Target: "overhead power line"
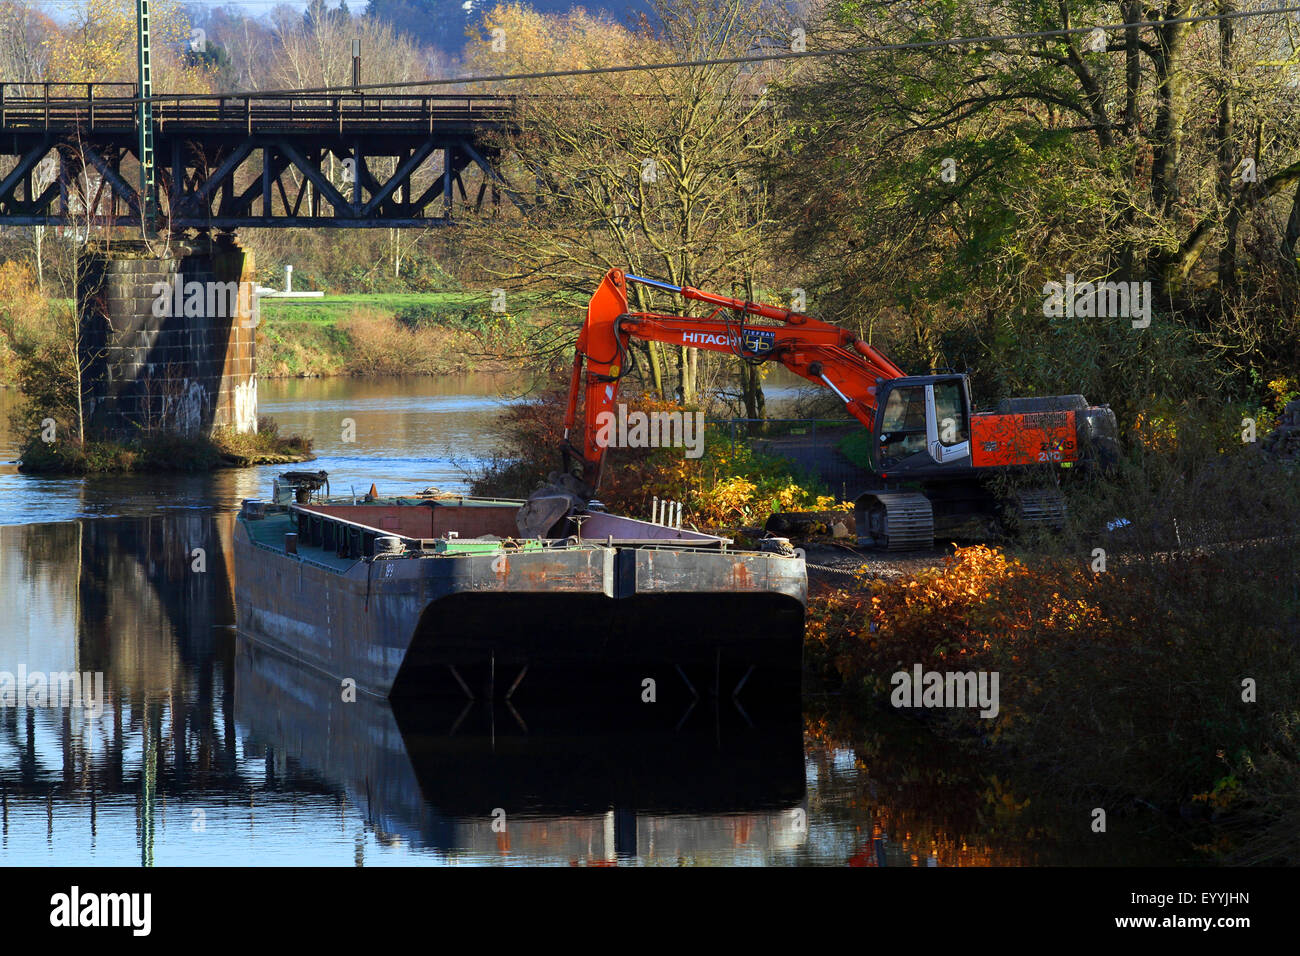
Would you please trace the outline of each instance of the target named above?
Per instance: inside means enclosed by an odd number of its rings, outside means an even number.
[[[1093,35],[1099,30],[1107,34],[1129,30],[1229,20],[1240,20],[1300,12],[1300,5],[1252,10],[1244,10],[1185,17],[1083,26],[1050,30],[877,44],[833,49],[754,53],[734,56],[521,73],[484,74],[381,83],[292,89],[240,91],[221,95],[233,97],[332,95],[381,90],[411,89],[468,84],[615,74],[622,73],[846,56],[967,46],[1036,39],[1061,39],[1074,36]],[[154,100],[178,101],[209,98],[214,94],[155,94]]]

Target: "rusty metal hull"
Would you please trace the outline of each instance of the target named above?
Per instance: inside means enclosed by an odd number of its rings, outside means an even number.
[[[237,622],[240,632],[335,680],[353,679],[360,690],[380,697],[447,686],[446,665],[491,661],[491,666],[550,664],[582,666],[619,662],[652,662],[690,667],[722,661],[797,674],[801,659],[806,577],[803,559],[767,553],[581,542],[542,550],[447,554],[360,555],[353,560],[329,559],[304,546],[296,555],[275,540],[274,516],[252,519],[241,513],[234,535]]]

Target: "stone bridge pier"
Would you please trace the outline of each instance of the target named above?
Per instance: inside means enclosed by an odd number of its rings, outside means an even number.
[[[79,346],[89,435],[119,439],[164,432],[189,436],[206,436],[223,427],[249,433],[257,429],[255,338],[257,319],[253,254],[226,237],[176,243],[117,242],[85,250],[78,278],[81,331]]]

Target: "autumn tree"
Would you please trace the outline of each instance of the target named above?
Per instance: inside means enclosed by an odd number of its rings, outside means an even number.
[[[136,79],[136,17],[134,0],[88,0],[85,6],[74,9],[67,24],[44,41],[48,58],[45,79],[63,82],[115,82],[134,83]],[[209,92],[211,71],[202,64],[193,62],[185,55],[192,41],[190,21],[182,4],[173,0],[164,0],[150,4],[152,78],[155,90],[176,93]]]
[[[218,33],[231,47],[233,68],[247,89],[348,88],[352,82],[352,40],[360,40],[365,84],[401,83],[428,77],[430,58],[389,24],[374,16],[355,16],[344,7],[329,8],[320,0],[313,0],[304,12],[284,5],[273,10],[265,33],[253,29],[246,23],[221,22]],[[245,230],[240,233],[256,251],[260,260],[286,260],[297,256],[321,254],[347,266],[353,283],[361,280],[354,267],[364,264],[367,273],[390,273],[394,281],[400,278],[403,264],[412,257],[428,230],[363,230],[339,231],[324,239],[315,233],[306,243],[296,230]],[[352,171],[332,152],[327,153],[324,173],[344,193],[350,192]],[[391,175],[399,162],[393,157],[368,157],[367,166],[377,174]],[[436,174],[426,162],[412,178],[412,190],[419,194],[430,184]],[[284,173],[298,186],[302,185],[301,174],[293,168]],[[367,93],[401,92],[381,88]]]
[[[535,287],[570,309],[585,298],[603,273],[614,266],[682,285],[728,289],[748,277],[761,287],[769,278],[767,191],[757,169],[777,148],[782,134],[763,95],[767,72],[727,63],[494,83],[491,89],[530,94],[520,100],[516,128],[502,133],[494,145],[503,157],[503,173],[522,214],[484,224],[471,234],[502,282],[521,288]],[[565,17],[545,17],[516,4],[497,6],[483,20],[482,39],[470,43],[465,56],[468,74],[534,73],[659,62],[711,60],[751,52],[783,17],[777,7],[731,0],[656,2],[657,25],[634,32],[576,9]],[[674,393],[687,404],[697,404],[707,391],[700,353],[693,349],[669,350],[640,343],[636,347],[648,366],[648,384],[662,396]],[[636,307],[680,309],[684,303],[632,287]],[[575,327],[571,319],[549,330],[540,347],[568,348]]]
[[[1300,284],[1295,255],[1300,229],[1300,25],[1290,14],[1232,20],[1234,2],[1008,2],[888,4],[874,0],[851,0],[825,8],[807,33],[809,50],[846,51],[888,44],[914,44],[880,52],[833,54],[807,63],[777,98],[795,126],[795,147],[782,163],[781,216],[789,225],[787,249],[829,308],[920,371],[933,366],[972,366],[978,382],[1004,393],[1079,391],[1116,405],[1131,420],[1140,405],[1198,395],[1244,395],[1256,381],[1300,364]],[[1056,320],[1043,315],[1045,285],[1067,277],[1150,283],[1157,317],[1149,329],[1135,331],[1128,320]],[[1155,19],[1160,26],[1098,30],[1097,26]],[[941,44],[945,38],[1022,36]],[[1177,21],[1197,14],[1212,18],[1195,24]]]

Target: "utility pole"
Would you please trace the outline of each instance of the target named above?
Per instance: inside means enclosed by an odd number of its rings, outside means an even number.
[[[138,157],[140,169],[139,197],[144,237],[149,238],[153,231],[155,212],[155,171],[152,120],[149,9],[149,0],[136,0],[137,31],[138,91],[139,100],[137,113],[138,135]]]

